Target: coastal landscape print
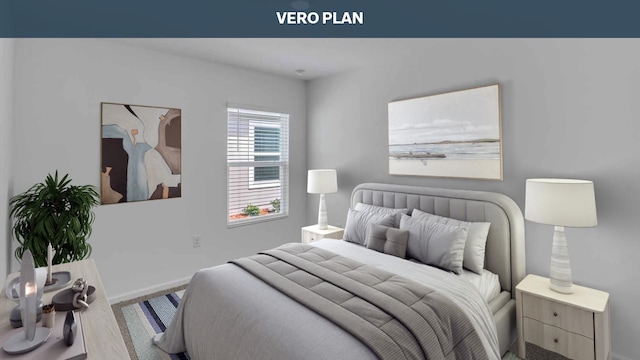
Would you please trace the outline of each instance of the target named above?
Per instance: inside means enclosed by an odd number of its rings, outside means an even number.
[[[469,178],[502,180],[502,152],[500,98],[499,84],[406,100],[392,102],[388,104],[389,137],[389,170],[391,175],[410,175]]]
[[[101,103],[101,204],[109,204],[181,197],[181,109],[108,103]]]

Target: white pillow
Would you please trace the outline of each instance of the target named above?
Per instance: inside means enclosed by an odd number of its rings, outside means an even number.
[[[424,220],[428,222],[434,222],[452,225],[463,225],[468,227],[468,234],[464,252],[464,257],[463,266],[468,269],[480,275],[484,267],[486,243],[489,230],[491,224],[487,222],[466,222],[436,215],[425,212],[415,208],[412,213],[412,217],[420,220]]]
[[[394,223],[394,215],[359,211],[353,209],[349,209],[344,233],[344,240],[366,246],[370,224],[377,224],[389,227],[392,227]]]
[[[409,230],[409,239],[407,247],[407,256],[415,259],[426,264],[436,266],[443,269],[451,271],[457,274],[461,274],[463,270],[463,261],[464,249],[468,231],[468,227],[464,226],[448,225],[435,222],[428,222],[415,219],[407,215],[403,215],[401,219],[400,230]]]
[[[395,216],[394,223],[394,227],[399,228],[400,220],[403,214],[408,214],[409,208],[390,208],[379,206],[361,203],[360,202],[355,205],[354,209],[358,211],[362,211],[367,212],[389,214]]]

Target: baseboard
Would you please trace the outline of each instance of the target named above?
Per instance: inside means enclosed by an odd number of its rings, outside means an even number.
[[[186,278],[180,279],[156,285],[120,295],[112,297],[108,299],[111,305],[136,298],[142,296],[153,293],[187,284],[191,280],[191,276]]]
[[[631,358],[627,357],[617,354],[616,354],[612,352],[612,359],[615,360],[634,360]]]

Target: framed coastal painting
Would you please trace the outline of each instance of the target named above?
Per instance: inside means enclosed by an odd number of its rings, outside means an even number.
[[[502,180],[502,151],[500,89],[498,84],[487,86],[406,100],[391,102],[388,105],[389,147],[389,172],[393,175],[411,175]]]
[[[181,197],[181,109],[110,103],[101,103],[101,204],[109,204]]]

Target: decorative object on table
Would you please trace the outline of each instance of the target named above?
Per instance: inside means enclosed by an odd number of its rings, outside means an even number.
[[[47,268],[48,270],[47,275],[47,279],[45,285],[51,285],[55,284],[56,281],[58,280],[52,277],[52,272],[53,252],[52,247],[50,241],[47,248],[47,255],[48,253],[47,260]]]
[[[72,288],[61,291],[53,297],[52,302],[57,311],[66,311],[78,309],[85,309],[89,308],[89,304],[95,300],[95,287],[87,284],[83,277],[75,281]]]
[[[57,271],[52,274],[53,279],[55,280],[52,285],[46,285],[47,269],[42,267],[36,269],[36,279],[38,279],[38,284],[43,284],[37,287],[40,291],[47,292],[61,289],[71,282],[71,273],[67,271]],[[12,300],[16,300],[20,299],[20,277],[11,279],[7,287],[6,291],[7,299]],[[42,298],[41,293],[38,297]],[[42,276],[42,281],[39,280]]]
[[[11,210],[10,215],[14,217],[13,233],[19,245],[15,251],[15,257],[19,260],[27,249],[31,250],[36,267],[47,266],[48,258],[47,245],[51,242],[53,254],[52,259],[52,264],[65,263],[84,259],[91,254],[91,245],[87,242],[92,230],[92,224],[95,217],[92,208],[99,204],[99,196],[93,186],[89,185],[78,186],[70,184],[71,179],[66,175],[59,179],[57,170],[54,176],[48,175],[43,183],[36,184],[23,193],[12,198],[10,202]]]
[[[43,327],[52,328],[55,326],[55,314],[56,316],[55,308],[53,304],[47,304],[49,305],[44,305],[42,308],[42,325]]]
[[[75,338],[77,334],[77,327],[75,317],[75,311],[68,311],[66,315],[64,324],[63,329],[63,335],[66,346],[70,346],[74,344]]]
[[[51,285],[46,285],[46,268],[42,267],[40,268],[36,268],[36,276],[39,284],[44,284],[37,289],[44,293],[60,289],[64,287],[71,282],[71,276],[69,271],[52,272],[52,276],[55,282]],[[6,295],[8,299],[17,301],[19,298],[19,276],[10,281],[6,289]],[[42,296],[39,291],[39,296],[41,299]],[[42,281],[40,281],[40,277],[42,277]]]
[[[42,313],[42,302],[43,290],[46,279],[46,268],[35,268],[35,276],[37,287],[37,291],[36,302],[37,306],[36,315],[36,322],[40,321]],[[10,312],[10,323],[14,328],[23,327],[20,305],[18,305]],[[10,299],[16,301],[20,301],[20,281],[21,277],[15,277],[10,283],[7,289],[11,288],[12,292],[11,293],[12,297],[7,296]]]
[[[564,227],[593,227],[597,225],[597,217],[593,181],[569,179],[526,179],[525,219],[542,224],[554,225],[554,232],[550,271],[550,288],[555,291],[566,294],[572,293],[572,279],[568,248]]]
[[[313,194],[320,194],[318,217],[318,229],[323,230],[327,229],[328,225],[328,221],[326,208],[325,195],[327,193],[333,193],[337,192],[337,174],[336,170],[330,169],[321,169],[317,170],[309,170],[308,175],[307,192]]]
[[[75,313],[76,335],[72,346],[66,346],[63,330],[67,312],[57,312],[55,316],[55,326],[50,329],[51,333],[50,337],[44,344],[28,353],[17,356],[8,354],[0,349],[0,360],[35,360],[52,359],[61,360],[65,359],[72,360],[86,359],[88,350],[86,345],[83,320],[82,313]],[[0,332],[0,345],[15,334],[19,332],[22,333],[22,329],[15,329],[15,330],[4,332]],[[108,353],[96,353],[95,350],[90,358],[109,359],[121,359],[126,358],[123,356],[112,356]],[[108,341],[102,337],[106,334],[100,334],[100,341]]]
[[[109,204],[181,197],[181,109],[108,103],[101,103],[101,200],[102,204]]]
[[[389,143],[389,174],[394,175],[412,175],[502,180],[502,151],[500,89],[498,84],[482,87],[392,102],[388,103]]]
[[[24,331],[19,332],[4,342],[3,347],[4,351],[10,354],[20,354],[31,351],[44,343],[49,337],[51,332],[48,328],[36,327],[37,306],[37,286],[35,274],[34,262],[30,250],[27,249],[23,254],[21,265],[20,278],[20,309],[22,316],[22,322],[24,326]]]

